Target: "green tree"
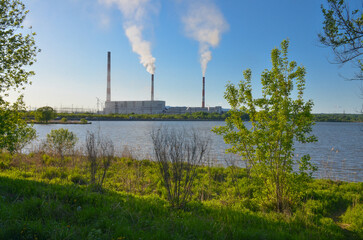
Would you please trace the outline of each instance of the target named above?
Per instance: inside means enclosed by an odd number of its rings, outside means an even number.
[[[35,45],[34,37],[35,33],[28,34],[24,34],[23,26],[23,22],[27,13],[24,4],[18,0],[1,0],[0,3],[0,149],[6,149],[11,152],[16,150],[17,141],[29,141],[34,134],[31,134],[32,130],[21,117],[20,111],[25,110],[22,94],[15,103],[11,104],[5,98],[9,96],[9,91],[18,91],[23,90],[25,85],[29,83],[29,77],[35,74],[27,67],[30,66],[35,62],[35,56],[39,50]]]
[[[54,129],[48,134],[47,135],[46,144],[47,142],[47,147],[53,152],[57,153],[63,160],[64,156],[64,155],[71,154],[78,140],[77,136],[72,132],[67,129],[59,128],[61,129]]]
[[[325,19],[323,23],[324,24],[322,33],[318,35],[320,42],[324,45],[331,48],[334,52],[336,57],[336,62],[339,63],[354,62],[360,70],[356,74],[356,76],[352,79],[359,80],[363,80],[363,64],[362,60],[363,40],[363,14],[361,9],[349,10],[348,4],[343,0],[327,0],[328,6],[326,10],[322,4],[321,8]]]
[[[56,117],[56,113],[54,109],[52,107],[46,106],[44,107],[42,107],[36,110],[35,117],[36,120],[40,122],[43,122],[48,123],[48,122]]]
[[[18,152],[22,150],[22,148],[36,138],[36,131],[30,126],[22,119],[23,115],[21,111],[22,107],[22,103],[18,101],[12,105],[10,103],[6,103],[2,104],[0,111],[0,149],[5,149],[12,153],[18,151]]]
[[[315,137],[309,135],[313,124],[313,116],[311,112],[313,104],[311,100],[304,102],[303,97],[303,92],[305,88],[305,68],[297,65],[295,61],[289,62],[287,57],[289,41],[285,40],[281,43],[281,50],[276,48],[271,51],[272,69],[264,71],[261,76],[262,98],[252,98],[251,69],[244,70],[244,79],[240,82],[238,87],[230,83],[226,86],[225,98],[231,107],[225,126],[214,128],[214,132],[223,136],[225,142],[231,145],[227,152],[239,154],[249,170],[249,175],[258,185],[256,194],[260,197],[261,203],[274,207],[277,211],[289,210],[299,196],[304,179],[309,179],[309,175],[314,168],[310,163],[310,155],[303,156],[299,159],[294,157],[294,140],[304,143],[316,141]],[[248,129],[241,118],[244,114],[248,114],[252,127]],[[294,85],[296,89],[296,99],[291,98]],[[299,172],[293,169],[294,165],[299,165]]]
[[[85,118],[81,118],[80,121],[82,124],[87,124],[88,122]]]

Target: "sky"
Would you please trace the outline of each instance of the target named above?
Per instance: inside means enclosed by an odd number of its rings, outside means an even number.
[[[155,100],[165,100],[167,106],[201,106],[203,68],[200,62],[201,54],[208,63],[204,65],[206,81],[206,106],[215,106],[230,107],[224,97],[225,85],[229,82],[237,84],[242,79],[243,70],[250,68],[252,72],[252,85],[254,98],[261,96],[260,76],[263,70],[271,68],[270,54],[273,47],[279,47],[282,40],[290,39],[289,58],[306,67],[307,72],[306,81],[305,100],[312,99],[314,103],[313,113],[357,113],[362,109],[361,81],[346,81],[342,76],[352,76],[356,70],[352,65],[347,64],[343,66],[331,63],[334,59],[333,51],[320,45],[317,34],[321,32],[323,19],[321,5],[326,1],[308,0],[169,0],[23,0],[29,12],[24,24],[37,34],[35,38],[37,45],[41,50],[37,57],[37,62],[32,68],[37,75],[31,77],[32,85],[26,87],[24,98],[26,105],[32,108],[41,106],[97,108],[97,97],[102,102],[106,100],[107,52],[111,51],[111,97],[112,101],[137,100],[150,100],[151,72],[155,72]],[[359,6],[361,0],[350,0],[350,4]],[[140,51],[143,58],[143,65],[140,61]]]

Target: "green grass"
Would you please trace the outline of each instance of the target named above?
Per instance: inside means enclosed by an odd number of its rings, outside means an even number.
[[[292,213],[286,214],[260,210],[254,197],[247,197],[240,192],[246,191],[247,186],[241,187],[238,193],[231,182],[231,172],[228,168],[214,167],[200,167],[192,200],[184,210],[173,209],[169,205],[160,181],[155,163],[147,160],[139,161],[123,158],[115,161],[109,172],[102,192],[93,190],[87,183],[89,178],[86,163],[82,157],[65,159],[65,164],[61,166],[58,160],[51,157],[33,154],[29,156],[20,155],[12,157],[3,153],[0,157],[0,218],[0,239],[331,239],[362,239],[362,219],[363,183],[334,182],[329,180],[315,180],[310,183],[310,187]],[[245,176],[242,169],[238,182],[243,186]]]

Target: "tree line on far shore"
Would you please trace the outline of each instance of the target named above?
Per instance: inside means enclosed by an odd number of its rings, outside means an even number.
[[[53,109],[51,114],[46,114],[43,110],[39,111],[39,109],[50,108],[51,107],[42,107],[35,111],[31,111],[23,112],[23,118],[29,120],[33,120],[42,121],[39,119],[45,116],[52,116],[47,121],[55,119],[78,120],[82,119],[86,119],[90,121],[111,120],[210,120],[223,121],[230,116],[230,112],[218,113],[212,113],[202,112],[179,114],[111,114],[106,114],[84,113],[56,113]],[[363,114],[327,113],[321,113],[317,114],[313,114],[315,122],[363,122]],[[241,119],[244,121],[250,121],[249,114],[241,114]]]

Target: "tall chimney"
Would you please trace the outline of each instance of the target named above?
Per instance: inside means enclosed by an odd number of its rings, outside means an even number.
[[[154,101],[154,74],[152,74],[151,77],[151,101]]]
[[[107,96],[106,100],[107,102],[111,101],[111,52],[108,52],[107,69]]]
[[[205,78],[203,75],[203,83],[202,98],[202,108],[206,107],[205,106]]]

